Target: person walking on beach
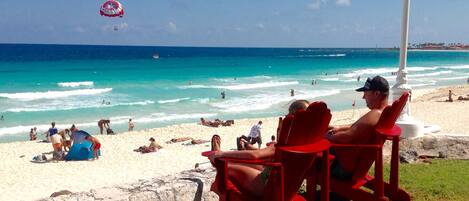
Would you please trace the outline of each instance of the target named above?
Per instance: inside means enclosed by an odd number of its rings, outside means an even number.
[[[134,122],[133,124],[132,119],[129,119],[128,126],[128,131],[133,131],[134,126]]]
[[[110,125],[110,120],[102,119],[98,121],[98,126],[100,130],[100,134],[103,134],[104,128],[108,129],[109,127],[110,129],[109,123]]]
[[[258,143],[258,145],[259,149],[260,149],[262,142],[261,132],[262,126],[262,121],[259,121],[258,123],[252,126],[249,134],[248,139],[250,140],[250,144],[255,145],[253,144]]]

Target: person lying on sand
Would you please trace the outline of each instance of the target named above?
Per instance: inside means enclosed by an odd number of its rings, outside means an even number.
[[[469,100],[469,97],[466,97],[460,96],[459,95],[458,100]]]
[[[215,120],[216,121],[211,122],[213,121],[205,120],[204,118],[200,118],[201,124],[202,125],[210,127],[219,127],[221,123],[220,122]]]
[[[152,137],[148,140],[150,141],[150,145],[148,146],[144,146],[146,145],[139,147],[140,148],[134,150],[134,151],[143,153],[147,153],[154,152],[158,151],[158,150],[163,148],[163,147],[154,141],[156,140]]]
[[[166,144],[170,144],[175,143],[182,142],[190,140],[194,140],[193,139],[192,137],[182,137],[178,138],[173,138],[169,141],[166,142]]]
[[[230,125],[234,124],[234,120],[228,120],[224,121],[219,119],[215,119],[214,121],[206,120],[204,118],[200,118],[201,122],[201,125],[212,127],[219,127],[220,125],[225,126],[232,126]]]
[[[195,139],[191,137],[182,137],[180,138],[174,138],[169,141],[166,142],[166,144],[170,144],[174,143],[188,141],[188,140],[192,141],[189,143],[194,145],[197,144],[201,144],[206,143],[211,141],[207,140]]]

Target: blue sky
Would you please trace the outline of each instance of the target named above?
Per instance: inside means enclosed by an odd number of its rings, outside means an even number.
[[[48,0],[44,1],[32,0],[0,0],[0,43],[83,44],[126,45],[177,46],[265,47],[391,47],[399,45],[402,13],[402,0],[230,0],[120,0],[126,12],[123,18],[107,18],[99,15],[99,7],[105,0]],[[469,43],[469,0],[412,0],[409,42],[415,43],[426,42],[458,42]],[[117,26],[119,31],[112,30]]]

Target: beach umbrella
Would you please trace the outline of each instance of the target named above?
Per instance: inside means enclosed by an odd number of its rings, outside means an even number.
[[[399,69],[397,73],[396,82],[392,88],[394,100],[398,99],[404,92],[408,92],[412,94],[411,86],[407,82],[407,76],[408,72],[406,68],[407,62],[408,35],[410,9],[410,0],[403,0],[403,10],[402,21],[401,34],[400,57],[400,62]],[[411,116],[410,99],[409,99],[398,120],[396,123],[401,127],[402,131],[401,136],[406,137],[414,137],[421,136],[424,132],[424,127],[422,122],[416,120]],[[432,131],[439,127],[435,126],[431,126],[427,128]]]

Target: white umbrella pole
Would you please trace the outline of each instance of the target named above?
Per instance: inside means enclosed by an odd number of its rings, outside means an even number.
[[[398,99],[404,92],[409,92],[411,95],[412,89],[407,83],[407,76],[408,72],[406,68],[407,60],[408,35],[409,21],[409,14],[410,0],[403,0],[403,8],[402,25],[401,34],[400,57],[400,64],[396,79],[396,84],[392,87],[393,95],[394,100]],[[411,116],[410,103],[410,99],[401,114],[397,123],[402,129],[402,137],[416,137],[422,135],[423,129],[423,123],[414,120]]]

